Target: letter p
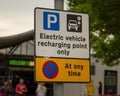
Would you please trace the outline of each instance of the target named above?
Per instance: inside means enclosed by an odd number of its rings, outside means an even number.
[[[48,28],[51,28],[51,25],[56,23],[57,21],[57,17],[55,15],[49,14],[48,15]]]

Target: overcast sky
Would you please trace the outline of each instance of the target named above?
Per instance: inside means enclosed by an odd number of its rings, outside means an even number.
[[[5,36],[14,35],[12,34],[17,34],[28,31],[34,28],[34,8],[37,7],[52,8],[53,10],[54,6],[54,0],[0,0],[0,37]]]

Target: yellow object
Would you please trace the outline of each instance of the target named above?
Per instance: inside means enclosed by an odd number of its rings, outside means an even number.
[[[87,85],[88,96],[94,96],[94,85],[92,79],[91,82],[88,84]]]
[[[90,80],[90,61],[88,60],[72,59],[67,59],[51,58],[36,58],[36,62],[35,60],[36,64],[35,63],[36,70],[35,68],[36,74],[36,81],[47,82],[89,82]],[[55,63],[58,68],[58,70],[57,75],[52,68],[53,67],[48,64],[45,63],[48,62],[48,63],[51,62]],[[53,77],[55,73],[56,74],[54,78],[47,78],[44,73],[45,72],[44,68],[45,70],[44,66],[46,66],[46,75],[47,73],[49,77],[49,74],[53,74]]]

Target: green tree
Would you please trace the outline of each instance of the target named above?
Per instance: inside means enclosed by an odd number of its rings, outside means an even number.
[[[103,63],[109,66],[111,66],[116,65],[120,63],[120,0],[68,0],[69,11],[73,11],[78,12],[88,13],[90,17],[90,38],[91,48],[94,49],[95,54],[94,56],[103,60]]]

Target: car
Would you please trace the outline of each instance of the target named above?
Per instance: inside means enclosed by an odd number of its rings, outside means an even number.
[[[77,20],[69,20],[68,26],[68,30],[69,30],[73,29],[77,31],[78,29],[78,27]]]

